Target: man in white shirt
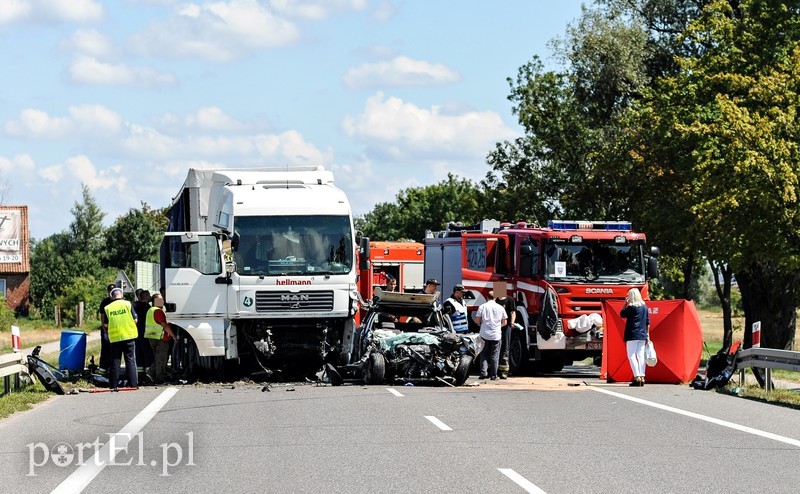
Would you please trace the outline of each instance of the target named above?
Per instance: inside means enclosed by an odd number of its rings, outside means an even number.
[[[484,340],[485,345],[480,355],[480,378],[484,379],[488,377],[492,380],[496,380],[500,354],[500,349],[502,333],[502,328],[507,324],[507,317],[505,309],[494,300],[493,294],[490,290],[488,300],[477,309],[474,318],[475,323],[481,326],[479,336]]]

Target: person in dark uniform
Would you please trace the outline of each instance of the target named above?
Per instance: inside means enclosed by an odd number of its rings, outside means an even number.
[[[516,316],[516,304],[512,297],[506,295],[497,298],[497,303],[503,307],[507,316],[507,323],[502,329],[502,334],[499,365],[498,370],[498,377],[501,379],[507,379],[509,371],[509,351],[511,338]]]
[[[435,294],[438,288],[442,284],[438,280],[434,278],[429,278],[431,279],[426,280],[423,290],[419,293],[424,294]]]
[[[106,328],[107,320],[106,321],[105,307],[112,302],[111,295],[111,291],[117,287],[113,284],[109,284],[107,287],[107,296],[102,300],[98,309],[98,316],[101,321],[101,347],[98,373],[102,375],[107,375],[111,367],[111,353],[110,344]]]
[[[110,386],[112,390],[118,391],[121,358],[124,356],[127,375],[127,387],[138,388],[138,380],[135,350],[135,341],[138,335],[136,319],[136,314],[133,310],[130,302],[123,300],[123,293],[121,288],[114,288],[111,292],[112,302],[105,306],[104,310],[106,315],[108,336],[111,346],[111,353]]]
[[[136,360],[138,368],[138,372],[140,376],[145,375],[154,361],[154,355],[150,344],[147,338],[145,338],[145,324],[148,312],[151,307],[151,295],[149,291],[139,289],[137,299],[133,304],[133,309],[137,317],[137,324],[138,336],[136,342]]]

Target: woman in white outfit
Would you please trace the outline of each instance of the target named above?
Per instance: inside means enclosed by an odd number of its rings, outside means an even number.
[[[631,288],[628,293],[620,316],[626,319],[624,338],[627,349],[627,353],[633,373],[634,379],[629,386],[644,386],[644,378],[646,365],[645,354],[645,345],[649,337],[650,322],[648,309],[638,288]]]

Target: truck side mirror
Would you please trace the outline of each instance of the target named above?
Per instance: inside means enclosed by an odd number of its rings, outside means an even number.
[[[369,270],[370,252],[370,241],[368,237],[362,237],[360,243],[360,255],[359,270]]]
[[[651,279],[657,278],[659,275],[658,260],[654,257],[648,257],[648,277]]]

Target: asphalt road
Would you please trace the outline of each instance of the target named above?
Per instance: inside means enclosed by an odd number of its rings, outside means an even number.
[[[278,385],[265,392],[257,385],[146,388],[131,392],[87,394],[57,397],[33,410],[0,422],[0,491],[9,492],[107,492],[323,492],[327,493],[408,492],[458,492],[635,493],[742,492],[797,493],[800,486],[800,415],[798,411],[679,386],[657,384],[633,389],[623,384],[607,385],[589,375],[572,373],[569,378],[520,378],[461,388],[426,387]],[[116,456],[111,460],[109,436],[125,430],[131,439],[115,435]]]

